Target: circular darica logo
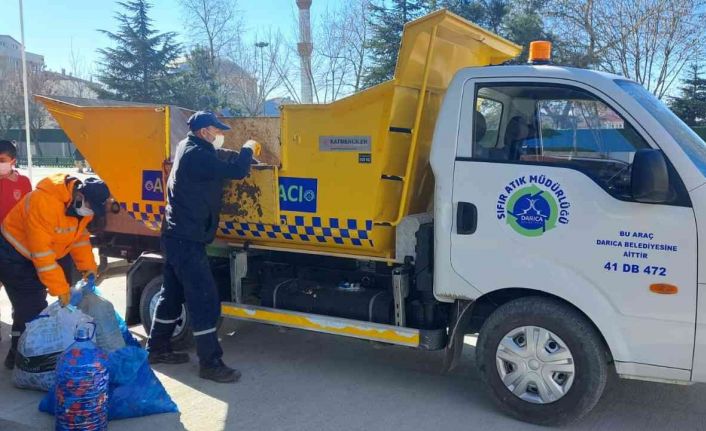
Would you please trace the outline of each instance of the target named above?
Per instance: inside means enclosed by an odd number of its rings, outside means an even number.
[[[517,190],[508,198],[507,211],[508,216],[507,221],[514,231],[526,236],[539,236],[556,226],[558,215],[557,201],[550,192],[541,189],[535,185],[531,185]]]
[[[508,183],[498,197],[495,208],[497,219],[511,227],[515,232],[528,237],[537,237],[561,224],[566,225],[569,221],[571,204],[561,184],[545,175],[525,175],[517,178]]]

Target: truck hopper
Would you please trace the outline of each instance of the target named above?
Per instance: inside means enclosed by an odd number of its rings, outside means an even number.
[[[521,48],[443,9],[405,25],[399,56],[393,79],[330,104],[282,106],[281,118],[225,118],[234,129],[226,135],[226,148],[236,149],[248,139],[257,139],[265,146],[261,162],[246,180],[227,182],[224,187],[224,203],[217,234],[221,241],[272,249],[351,256],[388,261],[395,260],[395,228],[407,215],[427,212],[432,202],[433,178],[428,161],[436,118],[445,92],[455,72],[462,68],[498,64],[517,56]],[[175,106],[43,96],[37,96],[89,162],[97,174],[107,182],[117,202],[114,213],[127,214],[157,235],[164,211],[166,175],[175,146],[187,133],[186,119],[192,112]]]

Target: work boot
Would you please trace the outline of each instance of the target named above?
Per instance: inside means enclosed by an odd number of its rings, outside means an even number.
[[[219,365],[215,367],[207,367],[201,366],[199,370],[199,377],[205,379],[211,380],[220,383],[228,383],[237,382],[241,376],[240,372],[227,366],[221,361],[219,361]]]
[[[154,353],[150,352],[148,356],[148,360],[150,364],[181,364],[189,362],[189,356],[187,353],[177,352],[167,351],[169,352]]]
[[[9,370],[13,370],[15,365],[16,351],[15,349],[11,348],[8,353],[4,361],[4,366]]]

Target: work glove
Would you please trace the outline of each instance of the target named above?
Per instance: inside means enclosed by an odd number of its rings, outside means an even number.
[[[82,279],[87,282],[90,283],[95,283],[96,280],[98,276],[96,271],[90,270],[86,271],[82,271]]]
[[[59,295],[58,297],[61,307],[65,307],[69,305],[70,304],[71,294],[70,292],[66,292],[66,293]]]
[[[262,149],[262,147],[260,143],[254,140],[248,140],[243,146],[243,148],[249,148],[252,152],[255,157],[259,157],[261,153]]]

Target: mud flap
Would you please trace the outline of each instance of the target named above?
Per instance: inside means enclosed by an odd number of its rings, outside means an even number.
[[[464,341],[465,331],[469,324],[475,302],[464,300],[458,300],[454,303],[452,312],[454,317],[450,326],[450,332],[445,352],[444,362],[442,372],[447,373],[456,368],[462,353]]]

